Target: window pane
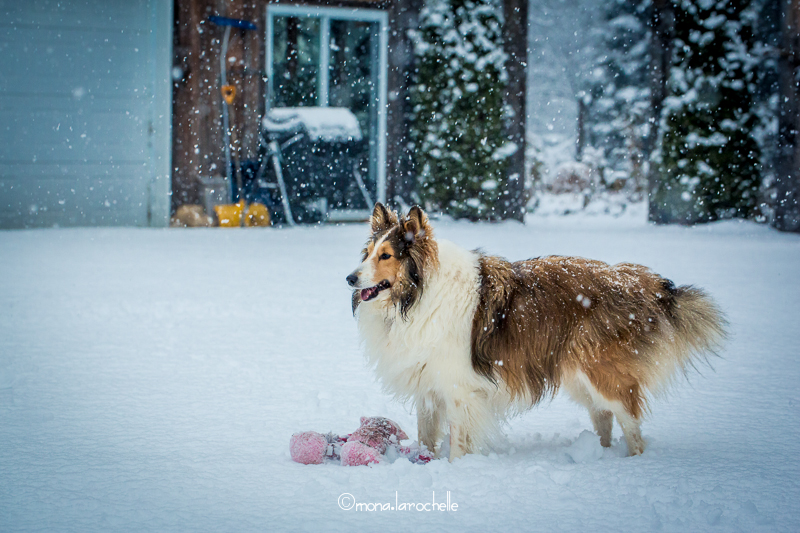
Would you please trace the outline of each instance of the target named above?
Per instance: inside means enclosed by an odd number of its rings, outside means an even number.
[[[319,53],[320,23],[319,19],[307,17],[274,17],[274,24],[272,98],[272,105],[278,107],[317,106],[317,84]]]
[[[329,106],[348,108],[357,118],[366,141],[347,147],[348,156],[356,162],[353,171],[359,173],[372,200],[376,199],[377,161],[377,124],[378,24],[371,22],[333,19],[330,24]],[[351,176],[332,185],[338,193],[332,204],[352,208],[372,208],[365,201],[355,178]]]
[[[348,108],[356,115],[365,136],[369,136],[372,128],[371,112],[375,105],[375,80],[373,62],[374,34],[373,23],[356,21],[338,20],[331,20],[330,78],[329,101],[331,106]]]

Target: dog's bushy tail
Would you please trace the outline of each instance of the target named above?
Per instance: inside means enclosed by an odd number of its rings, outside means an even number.
[[[682,286],[675,290],[673,309],[671,315],[671,320],[677,334],[691,349],[691,353],[702,354],[715,353],[727,336],[727,329],[728,323],[722,311],[713,299],[702,290],[691,286]]]
[[[697,362],[708,363],[709,355],[716,355],[727,337],[727,329],[728,323],[722,311],[713,299],[704,290],[691,286],[675,287],[668,281],[665,287],[669,295],[665,302],[668,327],[662,328],[661,346],[659,347],[660,361],[656,368],[652,368],[651,379],[648,388],[653,392],[663,391],[680,372],[685,375],[689,369],[697,369]]]

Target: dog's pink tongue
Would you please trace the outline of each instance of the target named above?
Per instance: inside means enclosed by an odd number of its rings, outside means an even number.
[[[372,293],[372,288],[367,288],[369,289],[362,289],[360,295],[362,300],[365,301],[369,299],[371,297]]]

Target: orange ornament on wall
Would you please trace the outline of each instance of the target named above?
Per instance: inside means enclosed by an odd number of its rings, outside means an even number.
[[[236,87],[233,85],[223,85],[221,88],[221,93],[224,100],[230,106],[234,100],[236,93]]]

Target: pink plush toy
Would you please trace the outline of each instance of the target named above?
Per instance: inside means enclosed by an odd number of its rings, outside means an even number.
[[[293,460],[303,464],[322,464],[326,456],[329,455],[329,445],[331,444],[326,437],[316,432],[310,431],[293,434],[290,441],[290,452]]]
[[[400,446],[398,442],[409,438],[396,423],[384,417],[362,417],[360,427],[353,433],[344,437],[330,433],[326,435],[311,431],[293,434],[290,441],[290,453],[293,460],[303,464],[322,464],[327,461],[340,461],[343,466],[358,466],[384,462],[388,455],[405,457],[415,463],[428,463],[432,458],[432,454],[416,445],[408,446]]]

